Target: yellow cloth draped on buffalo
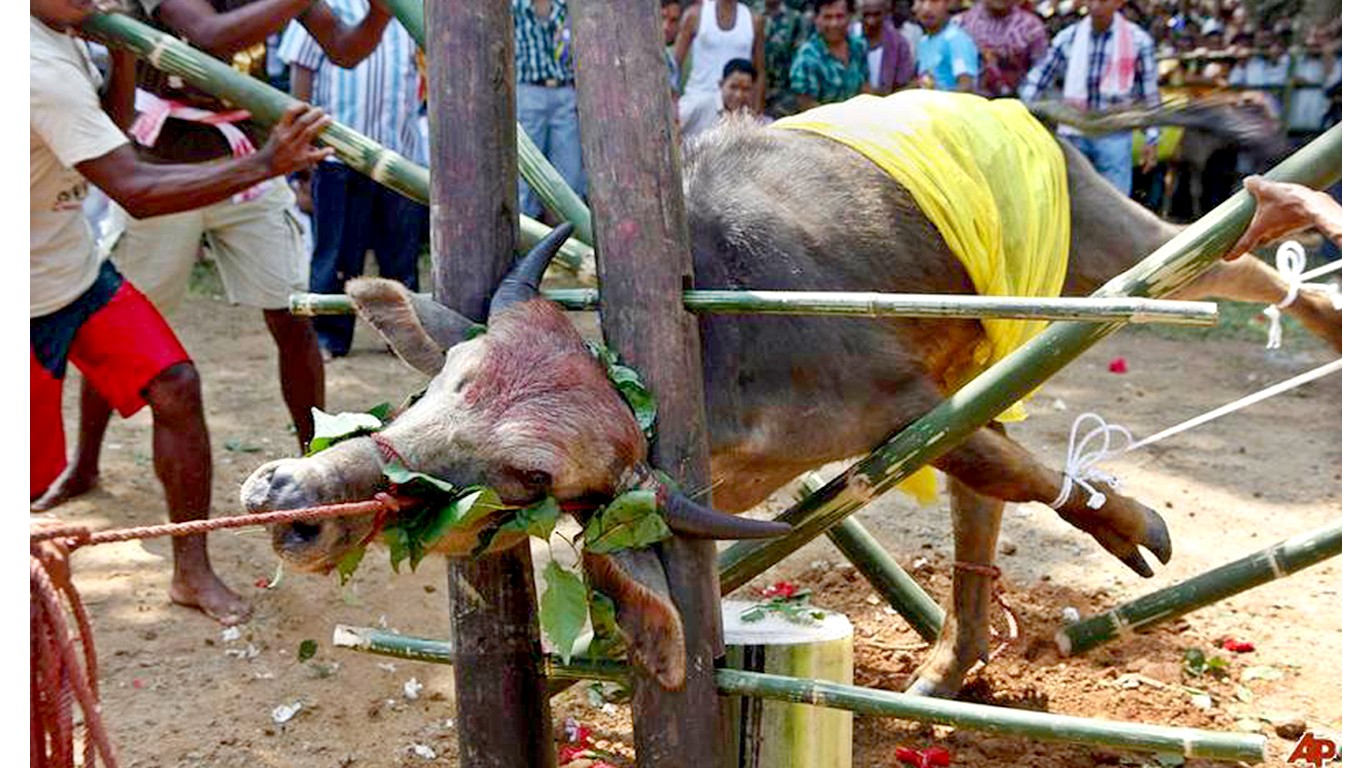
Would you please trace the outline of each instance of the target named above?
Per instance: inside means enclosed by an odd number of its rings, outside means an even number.
[[[810,131],[846,144],[874,162],[907,190],[965,268],[981,296],[1058,297],[1065,277],[1070,236],[1070,210],[1065,165],[1055,138],[1016,100],[988,100],[974,95],[916,89],[881,97],[865,95],[840,103],[819,107],[774,123],[775,128]],[[974,352],[974,367],[951,386],[958,387],[1026,342],[1046,325],[1044,321],[983,319],[986,339]],[[933,475],[924,469],[902,485],[923,502],[934,497]],[[1017,403],[999,417],[1003,422],[1024,419],[1023,404]]]

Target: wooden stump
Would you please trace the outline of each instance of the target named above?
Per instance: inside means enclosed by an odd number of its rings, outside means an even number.
[[[731,696],[723,701],[730,734],[724,765],[728,768],[849,768],[852,764],[852,712],[743,696]],[[727,664],[728,668],[853,684],[853,626],[844,615],[826,612],[824,619],[803,625],[771,613],[758,621],[746,622],[739,617],[756,603],[730,600],[722,602]]]

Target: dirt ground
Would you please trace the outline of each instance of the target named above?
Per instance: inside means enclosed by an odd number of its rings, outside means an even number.
[[[1002,542],[1003,594],[1021,623],[1021,638],[970,681],[966,699],[1072,715],[1267,734],[1272,765],[1282,764],[1295,742],[1277,736],[1274,726],[1301,719],[1309,728],[1338,734],[1342,725],[1342,582],[1337,559],[1189,615],[1174,625],[1073,658],[1060,658],[1051,641],[1067,606],[1086,615],[1342,517],[1341,382],[1336,375],[1108,463],[1130,493],[1163,513],[1172,531],[1176,556],[1150,580],[1142,580],[1041,504],[1008,507]],[[277,563],[263,530],[211,535],[214,564],[230,585],[251,598],[256,616],[235,637],[205,618],[168,602],[169,543],[162,540],[88,548],[74,556],[75,581],[92,615],[99,656],[104,716],[125,767],[254,766],[317,768],[453,764],[458,734],[452,729],[452,675],[444,666],[379,658],[331,647],[334,624],[382,626],[427,638],[448,636],[445,569],[433,558],[413,573],[392,574],[383,553],[372,552],[348,587],[328,578],[290,574],[269,588]],[[1332,359],[1317,342],[1292,333],[1284,350],[1269,354],[1253,334],[1125,330],[1091,351],[1038,392],[1030,419],[1012,433],[1052,465],[1060,466],[1073,418],[1091,410],[1143,437]],[[291,454],[295,445],[277,389],[274,354],[258,314],[195,295],[172,321],[201,369],[216,462],[213,513],[236,514],[239,484],[259,463]],[[847,614],[855,624],[856,684],[902,690],[928,647],[824,541],[817,541],[757,581],[752,589],[783,577],[812,588],[816,605]],[[1046,744],[880,718],[855,717],[854,765],[893,767],[895,747],[945,746],[958,766],[1157,765],[1155,758],[1132,752]],[[54,517],[106,529],[163,520],[162,494],[150,463],[150,418],[145,412],[109,429],[99,490],[54,512]],[[947,593],[952,552],[946,504],[925,510],[895,492],[858,515],[938,599]],[[423,382],[391,357],[373,334],[361,329],[354,354],[327,366],[329,410],[362,410],[385,400],[399,402]],[[619,765],[629,765],[631,736],[626,704],[599,706],[582,684],[554,701],[556,723],[571,715],[594,728],[593,740]],[[1182,653],[1192,647],[1229,660],[1226,678],[1183,674]],[[1217,649],[1216,640],[1229,636],[1253,643],[1255,652],[1237,654]],[[271,717],[278,706],[303,706],[282,726]],[[68,431],[74,430],[74,376],[67,393]],[[315,640],[317,655],[300,662],[300,645]],[[422,686],[413,699],[404,696],[410,679]],[[1205,703],[1182,685],[1209,693]],[[1121,357],[1128,373],[1108,370]]]

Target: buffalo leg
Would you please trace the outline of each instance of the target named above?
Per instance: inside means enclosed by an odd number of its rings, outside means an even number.
[[[979,429],[956,448],[934,462],[936,467],[967,485],[979,494],[1010,502],[1040,502],[1053,505],[1062,491],[1063,475],[1042,465],[1026,450],[1003,434],[989,429]],[[1142,576],[1149,577],[1153,572],[1137,547],[1145,547],[1164,563],[1171,558],[1171,546],[1165,522],[1151,509],[1110,489],[1105,489],[1106,501],[1098,510],[1087,506],[1089,492],[1074,484],[1066,499],[1055,508],[1063,519],[1092,536],[1108,551]]]
[[[1219,261],[1190,284],[1166,297],[1180,299],[1217,298],[1271,305],[1278,304],[1286,298],[1289,286],[1274,268],[1254,256],[1246,255],[1232,261]],[[1342,312],[1335,308],[1330,298],[1322,292],[1311,290],[1301,290],[1292,304],[1283,311],[1293,316],[1309,330],[1322,339],[1340,353],[1342,348]]]
[[[957,694],[965,677],[978,662],[987,663],[989,656],[989,612],[994,586],[994,559],[1004,502],[977,493],[957,479],[950,479],[955,564],[953,570],[952,596],[940,634],[928,658],[916,671],[908,694],[951,697]]]

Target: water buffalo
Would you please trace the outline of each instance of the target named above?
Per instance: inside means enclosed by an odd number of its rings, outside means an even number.
[[[534,295],[554,242],[521,263],[494,298],[487,333],[465,341],[469,321],[386,280],[358,279],[346,287],[361,313],[408,364],[434,377],[424,396],[373,439],[346,441],[310,458],[276,460],[259,468],[244,484],[241,497],[248,510],[259,511],[367,498],[387,485],[380,467],[393,457],[458,485],[486,484],[511,502],[531,502],[549,493],[562,502],[600,499],[648,481],[640,429],[561,309]],[[965,364],[984,332],[978,321],[709,315],[700,318],[715,507],[732,513],[750,509],[804,471],[864,453],[944,399],[952,373]],[[712,132],[690,147],[682,170],[698,288],[973,293],[973,283],[907,192],[860,154],[818,135],[735,123]],[[1063,479],[994,426],[978,431],[935,463],[950,479],[957,562],[991,566],[1004,502],[1054,502]],[[1087,294],[1179,231],[1112,189],[1075,150],[1062,143],[1071,198],[1071,249],[1066,294]],[[682,633],[656,560],[646,550],[585,560],[590,580],[614,597],[635,657],[667,684],[681,685]],[[991,570],[967,567],[955,570],[953,600],[939,641],[915,676],[914,692],[953,696],[971,665],[987,657]],[[1153,510],[1115,491],[1098,510],[1087,507],[1087,492],[1076,488],[1058,507],[1059,514],[1141,575],[1152,574],[1140,546],[1165,563],[1173,552],[1164,522]],[[368,518],[276,527],[273,544],[285,560],[305,569],[324,570],[372,528]],[[1182,294],[1274,303],[1284,298],[1286,285],[1255,258],[1217,264]],[[674,529],[717,538],[775,534],[779,529],[727,518],[674,497]],[[1289,310],[1312,330],[1340,347],[1340,317],[1326,297],[1303,292]],[[470,552],[473,536],[443,541],[442,552]]]

